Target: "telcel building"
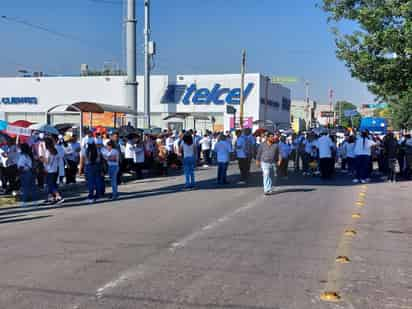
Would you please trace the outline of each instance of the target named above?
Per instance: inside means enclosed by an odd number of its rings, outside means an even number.
[[[144,108],[143,77],[138,75],[138,109],[137,114],[132,110],[132,106],[125,105],[126,97],[125,76],[84,76],[80,77],[34,77],[0,78],[0,119],[10,122],[18,120],[26,120],[43,124],[47,119],[51,124],[67,123],[80,124],[79,112],[70,107],[77,103],[86,102],[100,104],[104,110],[106,122],[115,113],[120,118],[130,120],[137,116],[139,126],[144,127]],[[220,131],[239,127],[240,97],[240,74],[229,74],[227,75],[178,75],[174,81],[170,81],[167,75],[155,75],[151,77],[151,97],[150,106],[152,127],[179,129],[184,128],[194,128],[201,131],[206,129]],[[270,84],[265,77],[260,74],[246,74],[245,79],[244,98],[244,127],[267,127],[288,128],[290,124],[290,118],[291,94],[289,89],[277,84]],[[93,115],[93,125],[101,125],[112,126],[112,123],[104,123],[102,115]],[[227,112],[233,107],[237,111],[235,115]]]

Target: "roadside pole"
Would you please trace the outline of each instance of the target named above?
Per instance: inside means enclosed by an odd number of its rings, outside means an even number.
[[[144,111],[146,123],[145,124],[149,130],[151,128],[150,105],[150,86],[151,64],[151,56],[149,48],[150,43],[150,0],[145,0],[144,5],[145,26],[144,29],[144,53],[145,63],[144,86]]]
[[[127,0],[127,10],[126,29],[127,39],[126,43],[127,65],[126,95],[126,106],[130,106],[137,115],[138,111],[137,96],[137,89],[136,72],[137,68],[136,61],[136,0]],[[134,119],[134,125],[136,129],[138,126],[137,116]]]
[[[244,109],[244,92],[245,76],[246,56],[246,51],[244,48],[242,51],[241,74],[241,78],[240,97],[240,128],[243,129]]]
[[[269,84],[270,80],[269,77],[266,76],[265,79],[266,84],[265,85],[265,106],[263,118],[264,123],[264,127],[266,127],[266,119],[268,111],[268,102]]]
[[[333,126],[335,118],[335,114],[333,108],[333,96],[334,92],[333,89],[330,89],[329,92],[329,97],[330,103],[329,101],[330,107],[330,112],[333,113],[332,117],[329,117],[329,127],[331,123],[331,118],[332,120],[332,126]]]
[[[310,82],[306,80],[305,83],[306,100],[305,117],[308,121],[310,117],[310,107],[309,90]],[[311,124],[309,120],[306,124],[306,129],[310,129],[309,128]]]

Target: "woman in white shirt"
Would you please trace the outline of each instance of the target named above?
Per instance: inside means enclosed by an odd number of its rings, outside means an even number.
[[[41,159],[44,165],[46,173],[46,180],[48,191],[48,199],[46,202],[47,204],[51,204],[55,203],[60,204],[64,202],[64,200],[61,195],[58,191],[57,184],[58,173],[59,161],[59,156],[54,144],[53,140],[48,137],[45,141],[46,150],[44,155]]]
[[[355,183],[362,182],[360,183],[365,183],[370,180],[371,164],[372,147],[376,145],[376,143],[370,139],[369,140],[369,135],[367,131],[363,131],[360,137],[357,138],[355,143],[354,150],[356,158],[357,173],[356,178],[352,181]]]
[[[232,150],[232,146],[231,143],[226,140],[226,136],[222,133],[219,137],[219,141],[216,144],[214,148],[214,152],[215,152],[217,156],[218,168],[217,183],[220,184],[227,184],[227,171],[229,163]]]
[[[33,158],[32,153],[30,147],[26,144],[21,144],[20,147],[21,152],[18,156],[17,162],[17,166],[20,173],[20,177],[22,192],[22,202],[23,200],[22,206],[25,207],[30,199],[34,201],[36,198],[36,191],[35,178],[32,171],[33,167]]]
[[[179,153],[183,158],[183,163],[185,179],[185,189],[191,189],[195,187],[195,177],[194,172],[196,164],[197,152],[197,148],[194,142],[192,135],[186,133],[183,138],[183,143],[181,144]]]
[[[119,171],[119,167],[120,155],[117,149],[113,148],[115,144],[111,141],[109,141],[106,146],[106,147],[103,151],[103,156],[107,162],[108,166],[108,172],[110,177],[112,190],[112,195],[111,199],[114,200],[118,199],[118,188],[117,175]]]
[[[134,164],[135,166],[134,161],[136,149],[135,148],[136,140],[135,138],[131,138],[127,140],[125,148],[125,165],[127,170],[130,171],[134,171],[135,169]]]
[[[351,176],[355,176],[356,171],[355,158],[355,139],[353,135],[350,135],[346,143],[344,145],[346,153],[348,166],[348,169]]]
[[[143,175],[142,171],[144,167],[145,163],[145,146],[147,146],[143,142],[141,138],[138,138],[135,145],[134,150],[134,169],[136,176],[137,179],[142,179]]]

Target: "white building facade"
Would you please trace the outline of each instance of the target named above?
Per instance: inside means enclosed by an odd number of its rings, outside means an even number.
[[[239,125],[240,81],[240,74],[231,75],[178,75],[174,81],[170,81],[167,75],[155,75],[151,77],[151,120],[152,126],[163,128],[171,127],[177,129],[184,128],[227,130]],[[126,105],[125,76],[83,76],[81,77],[48,77],[0,78],[0,119],[12,122],[18,120],[26,120],[43,124],[46,120],[46,112],[58,105],[69,105],[79,102],[91,102],[114,106],[131,107]],[[256,128],[259,122],[273,123],[274,127],[284,128],[290,126],[290,116],[291,94],[289,89],[277,84],[266,83],[266,79],[261,74],[245,74],[245,85],[244,126]],[[49,117],[51,124],[66,123],[79,123],[79,116],[63,112],[56,109]],[[144,123],[143,115],[144,109],[143,76],[138,76],[138,117],[140,124]],[[238,112],[234,115],[227,113],[227,105],[233,106]]]

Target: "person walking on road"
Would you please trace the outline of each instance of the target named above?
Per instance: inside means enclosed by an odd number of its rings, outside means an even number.
[[[383,140],[383,155],[384,153],[385,166],[387,166],[388,180],[388,181],[393,183],[396,182],[396,172],[397,158],[399,147],[398,142],[395,137],[392,131],[387,134]]]
[[[355,138],[352,134],[351,136],[349,136],[347,141],[344,145],[347,158],[347,163],[348,167],[349,175],[356,178],[356,173],[355,154],[354,150],[355,144]]]
[[[195,176],[194,171],[196,166],[197,158],[197,146],[194,142],[193,136],[189,134],[185,134],[183,138],[183,143],[181,144],[179,153],[183,158],[183,163],[185,179],[185,189],[193,189],[195,186]]]
[[[276,175],[276,164],[280,165],[280,161],[279,148],[278,144],[274,144],[274,135],[270,132],[267,137],[266,142],[261,144],[257,152],[256,165],[261,167],[263,174],[263,178],[264,194],[269,195],[273,193],[272,184],[272,178],[271,174]]]
[[[204,136],[199,142],[201,149],[203,157],[203,163],[204,163],[203,167],[209,167],[210,164],[211,166],[211,145],[212,141],[209,135],[207,134],[204,135]]]
[[[247,182],[249,178],[250,164],[250,158],[251,146],[250,141],[246,133],[246,131],[244,128],[243,132],[239,130],[238,132],[237,130],[236,150],[236,154],[238,161],[240,172],[240,181],[241,183],[245,183]]]
[[[46,150],[43,157],[41,159],[44,165],[46,172],[46,179],[48,194],[48,200],[45,202],[48,204],[53,204],[55,203],[60,204],[64,202],[64,200],[61,195],[58,191],[57,183],[59,166],[59,156],[58,152],[55,147],[53,140],[50,138],[45,139],[45,144]]]
[[[87,148],[82,148],[82,161],[85,165],[85,174],[87,183],[88,191],[88,203],[90,204],[94,203],[99,196],[100,188],[97,186],[99,185],[98,178],[102,174],[101,162],[102,164],[101,152],[97,148],[94,138],[89,138],[87,142]]]
[[[118,176],[119,170],[120,154],[118,150],[114,148],[115,145],[113,141],[109,141],[106,146],[102,151],[103,156],[107,162],[108,166],[108,173],[110,177],[112,190],[112,194],[111,199],[114,200],[118,199],[118,179],[117,174]]]
[[[81,147],[77,140],[77,136],[73,135],[69,140],[67,149],[65,152],[65,159],[67,163],[66,172],[66,184],[75,184],[76,182],[76,177],[80,160],[80,155]]]
[[[321,177],[324,179],[330,179],[332,176],[334,168],[334,164],[335,162],[333,156],[333,151],[336,147],[332,140],[329,136],[327,131],[323,131],[319,139],[315,143],[316,147],[318,148],[320,161],[320,167]]]
[[[362,131],[361,136],[356,139],[355,146],[356,163],[357,177],[352,181],[355,183],[361,182],[362,183],[366,183],[370,181],[370,168],[372,157],[372,147],[377,144],[369,138],[369,134],[366,130]]]
[[[217,158],[218,168],[217,183],[222,185],[228,183],[227,180],[227,171],[229,163],[232,150],[232,146],[230,142],[228,142],[226,137],[223,133],[219,136],[219,140],[214,147],[213,151],[216,153]]]
[[[287,178],[288,176],[289,159],[291,152],[291,146],[287,143],[286,138],[286,136],[281,136],[279,144],[278,143],[280,158],[280,162],[278,170],[278,176],[281,177]]]

